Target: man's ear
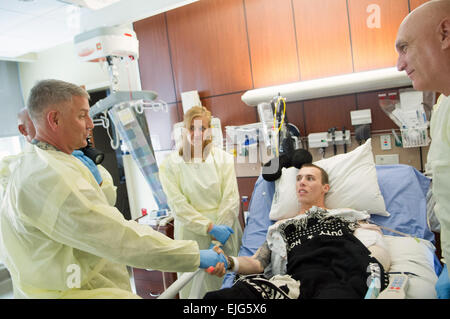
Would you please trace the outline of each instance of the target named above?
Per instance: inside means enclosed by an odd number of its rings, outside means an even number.
[[[329,184],[325,184],[324,186],[323,184],[323,187],[325,194],[329,192],[328,191],[330,190],[330,185]]]
[[[440,23],[438,27],[439,34],[440,36],[441,48],[444,50],[450,49],[450,18],[446,16]]]
[[[52,110],[48,112],[46,118],[49,125],[52,130],[54,131],[58,128],[59,118],[59,114],[57,110]]]
[[[19,126],[18,124],[18,129],[20,133],[24,136],[27,136],[28,134],[27,130],[25,128],[24,124],[20,124]]]

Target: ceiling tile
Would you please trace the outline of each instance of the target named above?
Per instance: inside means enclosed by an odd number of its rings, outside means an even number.
[[[44,14],[61,7],[68,6],[56,0],[38,0],[30,1],[8,0],[0,0],[0,9],[9,11],[37,16]]]
[[[10,11],[6,11],[0,10],[0,34],[5,34],[7,33],[13,28],[27,22],[30,19],[34,17],[26,14],[24,14]]]

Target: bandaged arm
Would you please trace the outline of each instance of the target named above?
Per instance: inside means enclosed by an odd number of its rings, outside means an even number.
[[[370,224],[363,222],[359,222],[359,227],[355,230],[354,235],[357,238],[366,246],[371,253],[371,255],[377,259],[382,265],[385,271],[389,271],[391,260],[388,247],[384,239],[383,234],[380,228],[376,225]]]

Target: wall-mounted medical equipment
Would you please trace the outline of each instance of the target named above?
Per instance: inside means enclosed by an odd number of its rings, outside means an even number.
[[[327,131],[328,132],[310,133],[308,136],[308,148],[325,148],[332,145],[351,145],[351,133],[349,130],[341,131],[336,130],[334,133],[334,140],[333,138],[331,130]]]
[[[376,70],[347,74],[324,78],[305,81],[301,81],[287,84],[256,89],[245,92],[241,98],[243,102],[250,106],[256,106],[260,103],[268,101],[279,94],[289,101],[298,101],[323,97],[335,96],[361,92],[398,87],[407,86],[411,85],[411,81],[407,76],[405,72],[400,72],[395,68],[388,68]]]
[[[308,136],[308,148],[319,148],[319,151],[322,158],[326,157],[325,156],[326,148],[332,145],[334,150],[334,155],[337,155],[337,145],[344,145],[344,151],[347,152],[347,145],[351,145],[351,131],[343,129],[344,130],[338,130],[334,127],[328,130],[327,132],[311,133]]]
[[[355,127],[355,138],[360,145],[371,137],[370,132],[371,131],[370,124],[372,123],[371,110],[369,109],[364,109],[350,112],[351,120],[352,125]]]
[[[406,148],[426,146],[431,142],[428,134],[429,118],[431,114],[430,110],[435,98],[435,93],[417,91],[410,89],[405,89],[398,92],[389,92],[378,95],[379,104],[381,108],[390,119],[400,128],[401,136],[401,145]],[[398,136],[394,135],[397,145]]]

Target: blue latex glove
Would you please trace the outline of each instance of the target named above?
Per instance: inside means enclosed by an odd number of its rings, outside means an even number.
[[[211,266],[215,267],[218,262],[221,262],[225,264],[225,268],[229,267],[228,266],[227,260],[223,254],[219,254],[215,251],[213,249],[210,249],[206,250],[200,250],[200,268],[206,269],[210,267]]]
[[[80,150],[76,150],[71,154],[73,155],[79,159],[91,172],[99,185],[102,183],[102,178],[98,169],[95,163],[81,151]]]
[[[447,266],[447,264],[445,264],[443,269],[442,270],[435,287],[437,294],[438,298],[441,299],[450,299],[450,283],[448,271]]]
[[[231,227],[224,225],[214,225],[210,232],[209,233],[223,245],[225,245],[226,242],[231,234],[235,232],[233,230]]]

